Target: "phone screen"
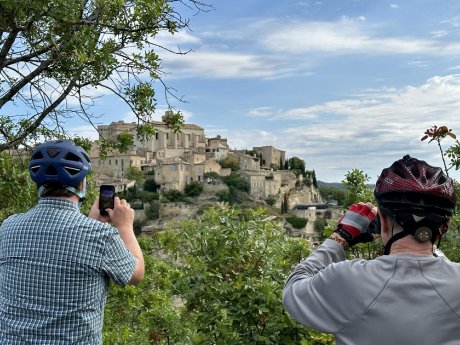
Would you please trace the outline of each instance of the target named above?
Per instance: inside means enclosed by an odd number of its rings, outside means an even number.
[[[114,207],[115,187],[112,185],[101,185],[100,188],[99,207],[101,216],[102,215],[107,215],[106,209],[113,209]]]

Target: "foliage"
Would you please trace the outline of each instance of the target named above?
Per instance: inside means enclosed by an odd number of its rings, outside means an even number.
[[[290,170],[297,176],[301,175],[304,176],[305,172],[305,161],[297,157],[293,157],[288,159],[288,163],[289,169]]]
[[[203,189],[203,185],[202,183],[197,181],[193,181],[185,186],[184,193],[189,197],[197,197],[202,193]]]
[[[133,166],[130,166],[126,171],[124,176],[128,179],[131,180],[135,180],[136,182],[136,184],[142,185],[144,182],[144,175],[142,171],[138,168]]]
[[[0,223],[9,216],[16,213],[24,212],[36,204],[38,198],[36,186],[30,177],[28,167],[28,160],[12,157],[9,153],[0,152]]]
[[[342,189],[338,188],[330,187],[319,187],[319,190],[322,196],[327,200],[336,200],[339,206],[343,206],[345,202],[346,196],[346,191]]]
[[[317,233],[322,233],[327,225],[327,220],[326,220],[323,218],[317,218],[314,222],[314,228]]]
[[[208,9],[209,5],[193,0],[176,1],[172,0],[121,1],[115,0],[77,0],[73,1],[59,0],[5,0],[0,2],[0,28],[3,34],[0,43],[0,70],[3,82],[0,87],[0,108],[4,113],[12,113],[17,117],[0,116],[0,152],[28,142],[37,135],[54,135],[53,131],[63,134],[62,122],[69,117],[79,116],[90,122],[99,115],[93,113],[94,95],[107,92],[116,96],[126,103],[138,118],[137,136],[142,140],[156,132],[150,122],[156,103],[154,86],[157,81],[164,85],[161,76],[161,61],[156,51],[159,46],[155,36],[163,32],[173,34],[189,25],[186,16],[178,12],[180,9],[187,10],[194,8],[197,12]],[[180,112],[170,111],[165,121],[168,127],[178,132],[183,124],[183,117]],[[166,95],[176,97],[170,88],[163,86]],[[111,143],[104,142],[101,148],[106,149]],[[176,55],[188,52],[175,51]]]
[[[273,206],[276,203],[277,199],[275,196],[271,195],[265,199],[265,201],[269,206]]]
[[[303,228],[307,225],[308,221],[306,218],[291,216],[286,218],[286,221],[294,227],[294,228],[299,229]]]
[[[281,210],[280,210],[282,214],[287,213],[289,209],[289,199],[287,194],[286,193],[283,195],[283,199],[281,203]]]
[[[285,279],[292,266],[308,253],[306,244],[303,240],[287,238],[283,230],[262,210],[247,209],[243,210],[231,208],[223,203],[215,207],[207,209],[199,219],[189,219],[173,225],[160,235],[161,246],[183,263],[181,283],[176,285],[183,298],[187,312],[196,328],[196,334],[193,339],[193,344],[249,344],[301,344],[301,340],[308,338],[308,330],[289,318],[282,308],[281,294]]]
[[[361,170],[357,169],[353,169],[347,173],[345,178],[342,182],[347,188],[346,198],[344,203],[344,207],[347,208],[352,204],[362,201],[365,202],[370,202],[375,204],[375,199],[372,190],[368,187],[367,183],[370,177]]]
[[[205,172],[203,176],[204,180],[205,180],[209,179],[213,181],[220,180],[220,175],[218,173],[214,172]]]
[[[135,185],[133,186],[128,188],[124,196],[125,199],[129,202],[131,202],[138,199],[140,194],[139,189],[138,191],[137,185]]]
[[[158,201],[153,201],[145,208],[144,212],[147,220],[154,220],[159,218],[160,204],[160,202]]]
[[[189,200],[185,194],[177,190],[173,189],[163,192],[161,200],[163,202],[188,202]]]
[[[135,286],[120,287],[114,284],[111,285],[105,310],[103,334],[103,344],[124,345],[132,344],[143,345],[192,344],[191,340],[194,327],[183,320],[184,307],[174,303],[174,291],[172,287],[181,275],[180,269],[167,261],[163,261],[156,259],[154,242],[149,239],[140,239],[139,241],[144,254],[145,265],[146,269],[145,278],[142,282]]]
[[[433,126],[426,130],[421,140],[423,140],[430,138],[429,142],[435,141],[437,143],[444,165],[445,173],[448,175],[449,170],[453,168],[456,170],[460,170],[460,143],[454,133],[446,126]],[[448,231],[443,237],[441,244],[441,248],[449,259],[456,262],[460,262],[460,253],[458,244],[460,237],[460,215],[458,211],[452,216],[449,226]],[[454,143],[444,151],[442,145],[447,137],[454,139]],[[454,180],[455,187],[457,194],[457,211],[460,199],[460,187],[458,182]],[[449,167],[443,157],[448,157],[450,161]]]
[[[237,157],[228,155],[226,158],[219,160],[218,164],[219,163],[220,164],[222,168],[230,168],[232,172],[239,170],[239,163]]]
[[[221,177],[222,181],[230,188],[232,187],[240,191],[247,192],[249,192],[250,188],[249,182],[245,179],[233,171],[231,174],[227,176]]]
[[[149,192],[157,192],[159,187],[160,187],[156,182],[154,178],[147,178],[144,183],[143,186],[143,190]]]
[[[316,189],[317,187],[318,189],[318,184],[316,176],[316,174],[315,170],[306,170],[304,175],[305,177],[306,178],[311,179],[312,183]]]
[[[447,126],[437,126],[435,125],[425,131],[424,136],[420,139],[423,141],[430,137],[429,144],[434,140],[437,144],[440,151],[444,166],[445,173],[448,175],[448,171],[454,167],[457,171],[460,167],[460,143],[457,139],[456,135]],[[455,143],[444,153],[441,143],[447,136],[455,140]],[[445,155],[451,160],[451,164],[448,167],[444,157]]]
[[[140,195],[141,201],[145,203],[150,203],[156,200],[159,200],[159,195],[158,193],[146,191],[145,190],[140,193]]]

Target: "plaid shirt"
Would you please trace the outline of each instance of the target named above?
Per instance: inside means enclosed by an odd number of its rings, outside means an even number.
[[[135,258],[124,245],[116,229],[109,225],[89,218],[81,214],[76,204],[64,199],[44,198],[39,201],[38,205],[25,213],[12,216],[3,222],[0,228],[0,344],[102,344],[102,333],[103,313],[110,278],[119,285],[127,284],[131,277],[136,263]]]

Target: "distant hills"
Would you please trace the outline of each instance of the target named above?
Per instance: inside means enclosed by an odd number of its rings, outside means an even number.
[[[342,190],[346,190],[346,189],[345,185],[339,182],[325,182],[317,180],[318,186],[318,188],[332,188]]]
[[[336,189],[343,190],[345,191],[346,189],[345,185],[339,182],[325,182],[317,180],[318,186],[318,188],[332,188]],[[375,187],[375,184],[368,184],[368,186],[372,191]]]

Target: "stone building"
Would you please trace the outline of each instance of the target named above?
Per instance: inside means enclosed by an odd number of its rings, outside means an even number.
[[[285,162],[285,151],[277,149],[272,146],[262,146],[260,147],[253,147],[253,151],[255,151],[260,158],[260,164],[262,168],[271,169],[283,169]]]

